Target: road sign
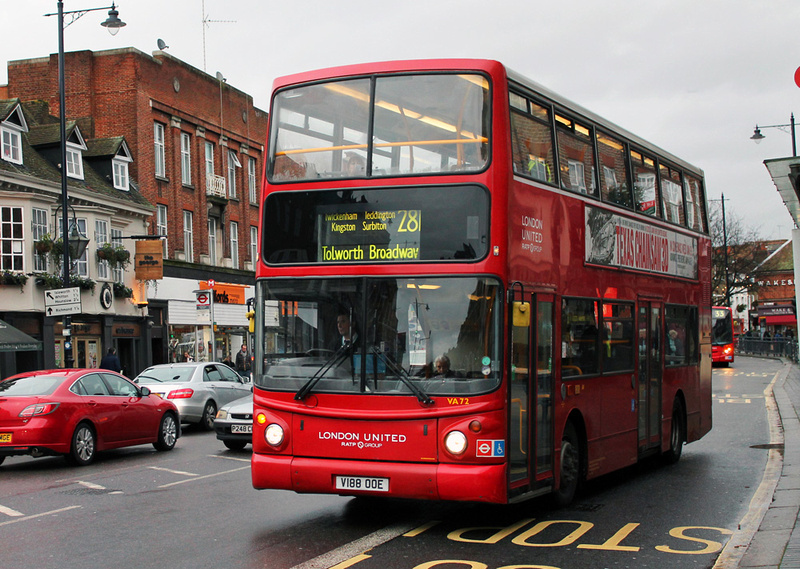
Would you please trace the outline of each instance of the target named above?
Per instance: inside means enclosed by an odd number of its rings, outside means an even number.
[[[211,302],[211,297],[212,291],[206,290],[196,291],[197,307],[199,309],[203,309],[210,308]]]
[[[72,288],[53,289],[44,291],[45,311],[46,316],[54,316],[74,314],[78,314],[82,312],[81,306],[80,291],[80,287],[70,287]]]

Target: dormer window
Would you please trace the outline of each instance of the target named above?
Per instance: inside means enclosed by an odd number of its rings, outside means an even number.
[[[4,118],[0,122],[0,156],[3,160],[18,164],[23,164],[22,143],[22,132],[28,132],[28,128],[20,105],[16,105],[12,111]]]
[[[68,137],[66,144],[66,160],[67,174],[69,177],[84,180],[83,161],[83,151],[87,149],[86,145],[77,126]]]
[[[129,192],[128,163],[115,158],[112,162],[113,168],[113,172],[114,188]]]
[[[113,174],[113,184],[116,189],[126,191],[130,191],[129,180],[129,164],[133,161],[129,150],[126,143],[123,141],[112,160]]]
[[[18,130],[12,128],[4,124],[5,125],[0,126],[0,133],[2,136],[2,159],[12,163],[21,164],[23,163],[22,157],[21,134]]]
[[[66,154],[67,170],[67,175],[70,177],[82,180],[84,177],[83,170],[82,149],[74,146],[67,142]]]

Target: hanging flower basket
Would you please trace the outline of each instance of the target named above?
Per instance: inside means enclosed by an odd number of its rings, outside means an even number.
[[[129,264],[130,260],[130,252],[123,247],[120,246],[115,248],[115,257],[116,263],[124,268]]]
[[[53,241],[49,234],[45,234],[38,240],[34,241],[34,250],[39,254],[45,254],[50,252],[53,248]]]
[[[110,244],[106,243],[97,249],[96,254],[99,260],[105,260],[110,262],[115,259],[116,252],[114,247]]]

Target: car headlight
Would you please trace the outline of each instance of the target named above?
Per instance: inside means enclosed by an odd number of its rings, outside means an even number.
[[[226,419],[228,415],[228,411],[227,410],[223,408],[224,409],[219,409],[216,415],[216,419]]]
[[[445,436],[445,446],[448,452],[457,456],[463,454],[467,448],[467,438],[461,431],[452,431]]]
[[[268,444],[274,447],[278,447],[283,443],[284,439],[284,429],[279,425],[275,423],[271,423],[266,427],[265,432],[265,439]]]

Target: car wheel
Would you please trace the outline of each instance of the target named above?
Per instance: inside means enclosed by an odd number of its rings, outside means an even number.
[[[557,506],[563,507],[571,503],[575,495],[580,483],[582,470],[580,441],[573,423],[569,422],[566,426],[562,436],[560,460],[560,477],[559,486],[555,491],[553,497]]]
[[[153,446],[160,451],[168,451],[173,449],[176,443],[178,430],[177,423],[172,413],[166,413],[162,418],[160,424],[157,442],[153,443]]]
[[[76,428],[73,434],[70,452],[67,456],[68,461],[72,464],[78,466],[86,466],[93,462],[96,452],[96,436],[92,427],[87,423],[80,423]]]
[[[247,443],[244,441],[234,441],[226,440],[222,443],[229,449],[235,451],[240,451],[244,449]]]
[[[201,428],[208,431],[213,429],[214,425],[214,421],[217,411],[216,404],[212,401],[208,401],[205,406],[202,417],[200,423]]]

